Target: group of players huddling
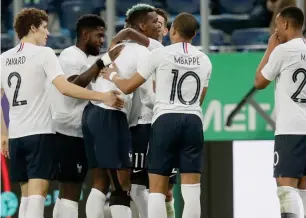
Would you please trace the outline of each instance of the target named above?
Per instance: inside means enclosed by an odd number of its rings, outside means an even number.
[[[207,89],[212,69],[211,63],[208,57],[190,44],[199,27],[196,20],[191,14],[181,13],[174,19],[169,33],[172,44],[165,47],[161,44],[164,36],[168,34],[167,26],[168,20],[166,12],[146,4],[137,4],[127,11],[125,28],[114,37],[108,52],[91,63],[92,57],[97,57],[104,42],[105,23],[99,16],[88,14],[79,18],[76,25],[77,40],[75,45],[63,50],[58,59],[52,49],[45,46],[48,35],[48,15],[43,11],[32,8],[24,9],[17,15],[14,25],[16,33],[21,41],[19,45],[1,55],[1,95],[6,94],[10,105],[10,123],[8,132],[5,126],[2,113],[1,144],[2,154],[10,158],[10,174],[12,181],[20,183],[22,194],[19,210],[19,218],[42,218],[44,214],[44,205],[50,180],[58,180],[60,193],[55,205],[53,213],[53,218],[78,218],[78,204],[82,188],[88,169],[92,171],[93,182],[91,191],[86,204],[86,217],[91,218],[104,218],[104,204],[111,184],[110,209],[113,218],[132,218],[130,206],[132,200],[135,204],[140,218],[174,218],[172,194],[171,189],[177,168],[180,173],[182,194],[184,201],[183,218],[199,218],[201,214],[200,195],[200,182],[204,140],[201,108]],[[305,60],[306,46],[301,33],[305,15],[297,7],[287,7],[281,11],[276,20],[276,33],[271,36],[268,48],[256,74],[255,86],[260,89],[265,88],[272,80],[276,79],[276,107],[277,111],[275,149],[278,159],[275,165],[275,176],[278,182],[278,195],[280,200],[282,217],[291,217],[303,218],[304,214],[302,200],[297,190],[300,179],[306,172],[306,99],[306,64]],[[305,191],[303,199],[306,203]]]

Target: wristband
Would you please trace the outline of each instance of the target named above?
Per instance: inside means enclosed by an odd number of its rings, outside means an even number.
[[[103,55],[101,59],[103,62],[105,66],[107,66],[111,64],[112,62],[110,57],[108,53],[107,53]]]
[[[104,68],[105,66],[105,65],[102,59],[98,59],[96,62],[96,64],[99,69],[100,70]]]
[[[112,72],[109,77],[110,80],[113,81],[113,77],[118,74],[116,73],[118,72]]]

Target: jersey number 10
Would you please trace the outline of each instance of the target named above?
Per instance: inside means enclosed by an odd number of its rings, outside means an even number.
[[[306,99],[298,98],[298,95],[301,93],[304,88],[306,84],[306,70],[302,68],[297,69],[293,74],[292,77],[294,84],[297,80],[297,75],[301,73],[301,74],[305,75],[304,76],[303,80],[296,91],[291,97],[294,102],[305,103],[306,103]]]
[[[186,105],[190,105],[194,104],[197,100],[199,96],[200,92],[200,86],[201,82],[199,77],[195,72],[191,71],[189,71],[183,74],[179,80],[178,82],[178,79],[179,71],[175,69],[172,69],[172,74],[174,74],[174,76],[172,84],[172,88],[170,96],[170,104],[174,104],[175,96],[177,92],[178,99],[182,104]],[[194,96],[190,101],[186,101],[183,97],[182,94],[182,85],[184,81],[188,76],[194,77],[194,78],[196,81],[196,91]]]
[[[10,88],[12,84],[11,81],[13,77],[16,77],[17,78],[17,82],[16,87],[14,93],[12,106],[18,106],[25,105],[27,104],[27,100],[25,100],[17,101],[17,99],[19,91],[21,84],[21,78],[20,74],[16,72],[13,72],[9,74],[8,79],[8,85]]]

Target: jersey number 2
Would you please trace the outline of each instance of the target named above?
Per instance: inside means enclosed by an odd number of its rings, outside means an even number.
[[[296,91],[291,97],[294,102],[305,103],[306,103],[306,99],[298,98],[298,96],[304,88],[306,84],[306,70],[302,68],[300,68],[296,70],[293,74],[292,78],[294,83],[297,81],[297,75],[301,73],[301,74],[305,75],[304,76],[303,80]]]
[[[17,101],[17,99],[21,83],[21,78],[20,74],[16,72],[12,72],[11,74],[10,72],[8,79],[8,84],[10,88],[12,84],[11,81],[13,77],[16,77],[17,78],[17,82],[16,87],[14,92],[13,101],[13,105],[11,106],[18,106],[25,105],[27,104],[27,100],[25,100]]]
[[[173,104],[174,102],[175,96],[177,91],[178,98],[181,103],[185,105],[190,105],[194,104],[197,100],[199,96],[200,92],[200,79],[198,75],[194,72],[193,71],[189,71],[182,75],[178,82],[178,77],[179,71],[175,69],[172,69],[172,74],[174,74],[174,76],[172,84],[172,88],[170,96],[170,103]],[[184,81],[188,76],[191,76],[195,78],[196,82],[196,92],[193,98],[189,101],[184,100],[183,96],[182,95],[182,85]]]

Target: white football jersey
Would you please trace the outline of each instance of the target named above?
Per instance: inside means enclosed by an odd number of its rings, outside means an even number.
[[[306,135],[306,59],[306,46],[305,42],[302,38],[298,38],[289,41],[289,42],[277,46],[271,54],[268,62],[262,70],[262,75],[267,79],[271,81],[275,79],[276,80],[275,89],[275,104],[276,126],[275,135],[288,134],[299,134]]]
[[[4,90],[10,105],[9,119],[10,117],[9,134],[9,138],[18,138],[31,135],[54,133],[52,126],[52,120],[50,106],[50,99],[48,93],[48,88],[55,78],[63,73],[57,58],[54,52],[51,48],[34,45],[30,43],[22,43],[1,55],[1,86]]]
[[[129,119],[129,123],[131,127],[136,125],[139,124],[150,124],[152,120],[153,114],[153,106],[155,102],[155,94],[153,91],[153,81],[151,76],[144,84],[134,91],[134,94],[132,103],[132,107]],[[150,43],[149,44],[148,49],[151,51],[158,48],[163,47],[163,46],[159,41],[149,38]]]
[[[200,98],[203,88],[208,86],[209,81],[212,69],[211,63],[208,57],[190,44],[182,42],[154,50],[147,58],[144,62],[140,63],[138,69],[138,73],[147,79],[153,74],[155,74],[156,80],[156,100],[154,108],[154,114],[152,124],[160,115],[168,113],[185,113],[198,115],[202,120],[202,110],[200,104]]]
[[[124,42],[125,46],[119,55],[114,62],[118,69],[118,75],[123,78],[130,78],[137,70],[138,62],[143,60],[150,52],[146,47],[139,45],[135,43],[125,43]],[[92,86],[95,91],[105,92],[113,90],[117,90],[121,92],[116,86],[116,85],[109,81],[104,79],[103,77],[99,77],[95,82],[93,82]],[[120,110],[127,114],[130,112],[132,103],[133,94],[125,95],[122,92],[121,96],[125,103],[124,108]],[[100,102],[90,101],[94,104],[101,107],[106,109],[117,110],[117,109],[108,106]]]
[[[54,86],[51,86],[50,92],[52,100],[51,104],[54,129],[58,132],[65,135],[76,137],[83,137],[81,125],[83,111],[88,102],[87,100],[78,99],[62,95]],[[88,58],[86,54],[76,46],[72,46],[67,48],[62,51],[59,57],[59,61],[62,68],[64,72],[65,77],[68,78],[74,75],[79,75],[88,70],[91,65],[88,62]]]

